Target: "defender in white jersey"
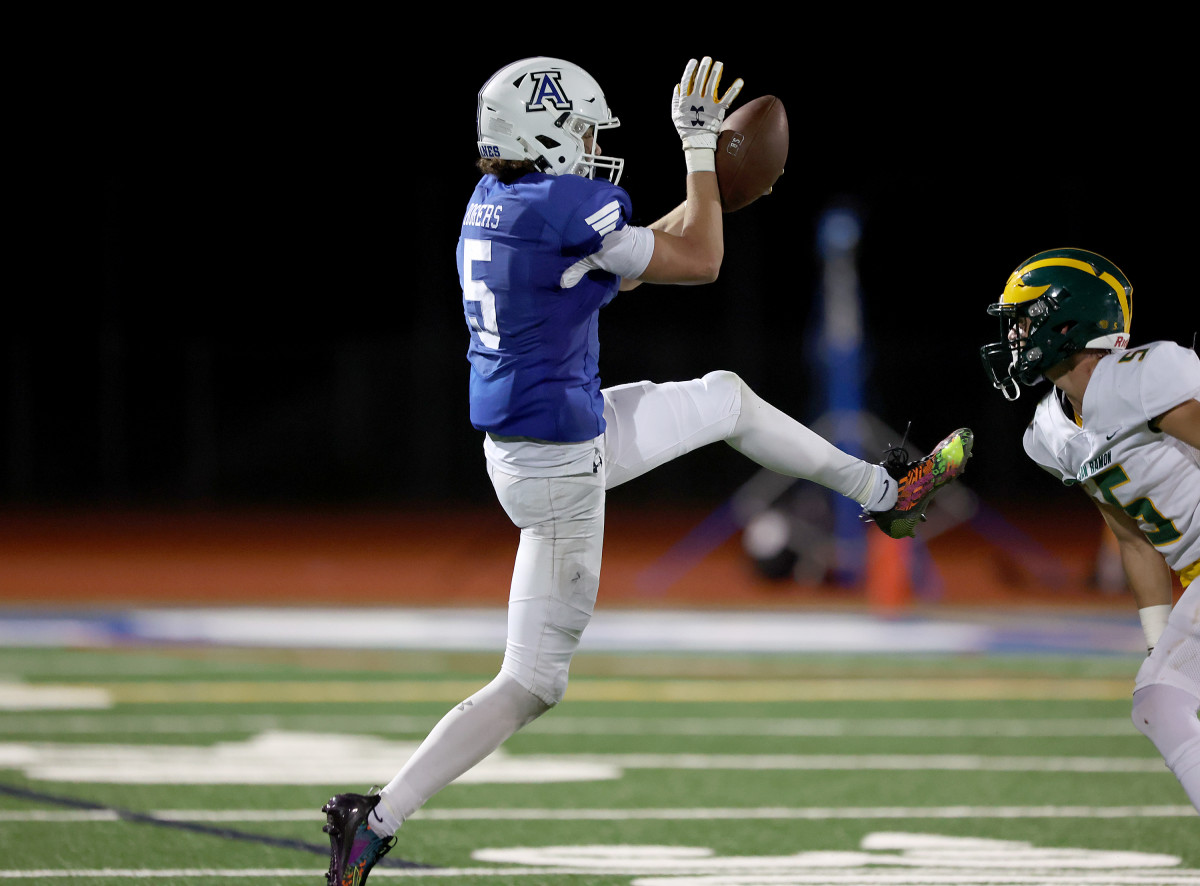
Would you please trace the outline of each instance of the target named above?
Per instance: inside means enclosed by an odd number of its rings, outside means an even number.
[[[718,126],[743,85],[740,79],[720,95],[721,62],[690,60],[672,94],[672,119],[681,140],[687,173],[685,202],[650,227],[631,226],[631,199],[617,184],[624,161],[601,155],[596,136],[618,124],[597,82],[576,64],[539,56],[501,68],[479,92],[477,114],[480,179],[467,204],[457,251],[468,344],[470,420],[478,430],[495,495],[521,534],[509,593],[507,645],[500,672],[488,685],[447,713],[396,776],[378,794],[337,794],[324,806],[331,843],[330,886],[360,886],[373,865],[394,844],[393,832],[431,797],[564,697],[570,663],[597,602],[607,491],[698,447],[721,441],[766,468],[821,484],[857,501],[877,527],[895,539],[912,535],[935,491],[960,475],[971,452],[971,431],[957,430],[916,463],[899,447],[879,466],[847,454],[759,398],[734,372],[720,370],[691,381],[600,386],[598,328],[602,307],[642,283],[698,284],[715,280],[723,259],[722,212],[715,169]]]
[[[1106,258],[1080,249],[1055,249],[1032,256],[1011,273],[1000,299],[987,312],[1002,319],[1003,339],[980,350],[986,373],[1008,400],[1018,399],[1022,387],[1047,379],[1055,385],[1038,404],[1024,436],[1024,449],[1035,462],[1066,484],[1078,486],[1092,499],[1117,540],[1121,561],[1142,622],[1149,653],[1138,672],[1133,695],[1133,722],[1155,745],[1193,803],[1200,811],[1200,581],[1200,570],[1200,360],[1194,351],[1166,340],[1130,347],[1132,288],[1124,274]],[[1185,591],[1174,603],[1173,570]]]

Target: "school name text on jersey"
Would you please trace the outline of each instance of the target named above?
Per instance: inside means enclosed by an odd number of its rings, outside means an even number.
[[[1111,463],[1112,457],[1111,452],[1107,451],[1085,463],[1080,469],[1077,478],[1079,482],[1084,482],[1087,478],[1101,469],[1106,467]]]

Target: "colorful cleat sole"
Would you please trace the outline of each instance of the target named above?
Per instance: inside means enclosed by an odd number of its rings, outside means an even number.
[[[925,519],[925,512],[937,492],[946,485],[962,475],[973,448],[974,434],[969,428],[960,428],[943,439],[929,455],[915,462],[909,462],[906,451],[901,447],[892,449],[883,463],[885,468],[898,484],[897,502],[890,510],[878,512],[867,512],[863,517],[876,523],[885,534],[897,539],[915,536],[917,525]]]

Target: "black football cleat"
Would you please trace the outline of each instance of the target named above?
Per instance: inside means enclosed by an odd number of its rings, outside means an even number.
[[[326,886],[361,886],[366,883],[370,870],[396,843],[396,837],[380,837],[368,828],[368,815],[380,801],[379,794],[367,795],[346,793],[333,796],[322,808],[328,819],[323,831],[329,835],[331,844],[331,857]]]

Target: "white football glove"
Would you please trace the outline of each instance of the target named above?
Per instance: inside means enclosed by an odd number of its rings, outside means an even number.
[[[716,149],[720,125],[727,111],[742,89],[743,81],[740,77],[729,87],[724,96],[718,98],[717,93],[724,65],[706,56],[697,64],[696,59],[691,59],[687,64],[680,82],[675,88],[672,101],[672,119],[686,150],[695,149]]]

